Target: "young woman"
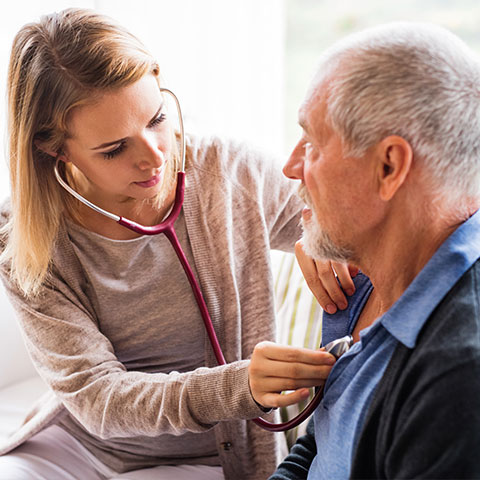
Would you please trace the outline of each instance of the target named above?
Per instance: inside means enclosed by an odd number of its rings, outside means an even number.
[[[329,354],[278,347],[278,358],[266,359],[258,353],[249,368],[249,358],[257,342],[274,338],[274,318],[269,248],[291,249],[299,237],[300,202],[274,162],[243,147],[217,138],[205,139],[187,136],[185,201],[174,228],[202,289],[227,365],[217,366],[194,296],[172,247],[163,235],[143,235],[133,232],[78,201],[61,186],[54,173],[56,163],[61,180],[98,207],[144,225],[157,225],[169,212],[174,202],[181,141],[170,120],[176,113],[168,110],[160,86],[158,65],[138,40],[111,20],[90,11],[69,9],[23,27],[13,41],[8,84],[11,199],[1,210],[2,277],[16,310],[30,355],[51,393],[41,400],[24,425],[0,451],[0,478],[16,478],[193,478],[266,479],[279,459],[278,437],[245,420],[265,414],[251,385],[267,385],[272,399],[266,407],[296,402],[305,395],[305,388],[322,382],[331,367]],[[280,390],[297,389],[293,394],[279,396]]]

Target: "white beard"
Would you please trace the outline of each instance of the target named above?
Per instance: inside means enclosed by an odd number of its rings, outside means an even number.
[[[342,263],[348,263],[352,258],[352,252],[348,248],[335,245],[331,239],[325,231],[321,229],[316,218],[314,218],[315,214],[312,210],[312,217],[308,222],[308,223],[302,220],[303,236],[303,244],[305,253],[309,256],[316,260],[322,261],[329,260]]]
[[[305,187],[302,184],[298,193],[300,197],[310,209],[312,213],[311,218],[306,222],[302,217],[303,239],[304,252],[313,259],[321,261],[329,260],[342,263],[347,263],[353,259],[353,253],[349,248],[340,246],[335,244],[327,233],[323,230],[318,222],[311,200]]]

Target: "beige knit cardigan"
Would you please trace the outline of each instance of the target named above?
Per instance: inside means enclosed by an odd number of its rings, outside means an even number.
[[[99,330],[97,317],[92,305],[90,288],[64,227],[60,230],[54,251],[51,280],[45,284],[40,297],[26,300],[8,278],[8,266],[2,266],[2,278],[15,308],[29,353],[40,375],[50,388],[50,392],[40,400],[22,427],[0,449],[0,455],[8,452],[69,412],[90,432],[104,439],[134,435],[155,436],[165,433],[200,432],[213,427],[225,479],[266,479],[279,461],[281,435],[267,432],[247,420],[262,414],[249,394],[247,369],[248,360],[257,342],[275,338],[273,283],[270,271],[270,249],[292,250],[296,239],[300,236],[299,215],[301,204],[294,194],[297,186],[284,178],[278,161],[240,145],[216,138],[200,139],[189,136],[187,151],[188,166],[184,208],[185,221],[202,290],[228,365],[217,367],[209,342],[205,343],[205,367],[188,373],[156,374],[126,370],[116,357],[109,341]],[[9,219],[8,201],[1,211],[1,226]],[[118,472],[126,469],[119,455]]]

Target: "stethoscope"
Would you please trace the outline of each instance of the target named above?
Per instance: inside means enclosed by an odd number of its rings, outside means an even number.
[[[183,206],[185,185],[185,156],[186,146],[183,121],[180,104],[175,94],[170,89],[160,88],[160,92],[165,92],[172,96],[175,102],[178,114],[181,139],[181,167],[178,173],[175,198],[173,207],[167,217],[159,224],[152,226],[145,226],[105,210],[92,203],[70,187],[62,178],[58,169],[59,159],[55,162],[54,171],[56,178],[62,187],[78,200],[95,211],[115,221],[119,224],[135,232],[145,235],[155,235],[163,233],[167,237],[180,261],[188,279],[197,303],[211,344],[217,361],[219,365],[225,365],[226,362],[215,332],[211,318],[200,288],[176,235],[174,224]],[[318,389],[310,404],[296,417],[284,423],[275,424],[260,418],[252,419],[256,424],[265,429],[274,432],[284,431],[296,427],[310,416],[321,401],[322,395],[322,389]],[[325,348],[334,346],[336,350],[332,352],[334,356],[338,346],[329,344]]]

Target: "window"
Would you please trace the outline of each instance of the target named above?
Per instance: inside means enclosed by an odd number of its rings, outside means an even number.
[[[417,21],[434,23],[445,27],[460,37],[473,49],[480,52],[480,3],[476,0],[404,0],[400,2],[388,0],[310,0],[286,0],[286,49],[285,72],[286,89],[285,110],[285,138],[284,143],[286,152],[291,150],[300,136],[300,130],[296,123],[298,108],[303,99],[320,53],[334,42],[350,33],[368,28],[383,23],[394,21]]]
[[[465,40],[470,46],[480,51],[480,4],[475,0],[406,0],[399,2],[380,0],[259,0],[135,0],[96,0],[86,1],[46,0],[42,2],[26,0],[4,6],[0,22],[0,89],[4,91],[10,46],[16,32],[23,24],[37,19],[39,15],[72,6],[96,9],[117,19],[142,40],[159,61],[166,85],[178,94],[186,119],[187,129],[195,133],[214,133],[245,140],[279,155],[279,161],[283,162],[299,137],[297,110],[303,98],[318,57],[322,50],[338,39],[351,32],[393,20],[429,21],[445,26]],[[5,161],[0,161],[0,199],[8,195],[8,176]],[[5,113],[0,116],[1,142],[5,139]],[[5,112],[3,92],[0,96],[0,109]]]

